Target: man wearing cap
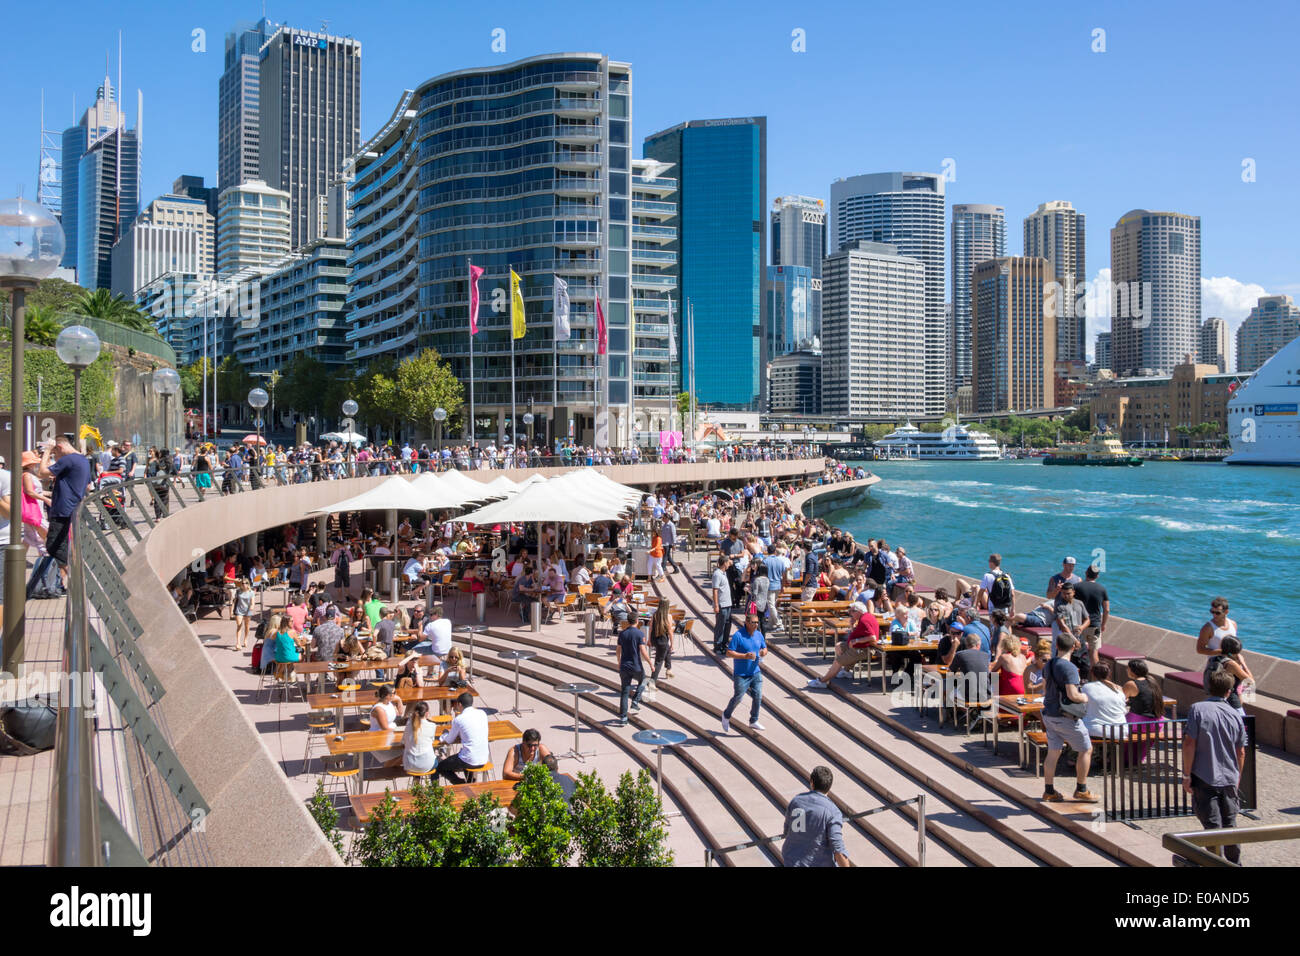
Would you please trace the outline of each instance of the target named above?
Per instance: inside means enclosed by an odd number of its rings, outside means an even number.
[[[826,689],[833,678],[838,675],[847,673],[852,666],[870,656],[872,649],[879,641],[879,624],[874,614],[869,613],[867,606],[859,602],[853,602],[848,610],[852,626],[846,641],[837,643],[836,657],[831,666],[823,677],[809,680],[806,686],[809,689]]]
[[[1074,584],[1081,583],[1082,579],[1074,573],[1076,562],[1074,556],[1068,556],[1063,559],[1061,572],[1050,576],[1046,596],[1050,601],[1056,598],[1063,584],[1067,582]]]
[[[54,480],[51,503],[48,514],[47,554],[38,561],[26,588],[27,598],[32,598],[38,587],[38,583],[43,581],[52,561],[57,561],[62,569],[68,564],[69,536],[73,517],[84,496],[91,481],[91,470],[89,460],[75,450],[74,437],[70,434],[62,434],[54,445],[47,445],[43,450],[38,475],[41,480]],[[51,587],[52,582],[45,583],[45,590],[53,596],[63,592],[62,584]]]

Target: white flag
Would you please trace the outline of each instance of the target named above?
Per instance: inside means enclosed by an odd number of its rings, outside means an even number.
[[[668,299],[668,315],[669,361],[677,361],[677,350],[675,332],[675,323],[673,307],[673,302],[671,298]]]
[[[556,342],[570,340],[570,305],[566,281],[554,275],[554,338]]]

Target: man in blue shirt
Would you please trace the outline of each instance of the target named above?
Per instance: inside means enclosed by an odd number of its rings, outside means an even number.
[[[781,857],[786,867],[848,867],[853,865],[849,859],[842,837],[843,816],[840,810],[827,795],[833,781],[833,774],[827,766],[817,766],[810,775],[811,790],[793,798],[787,808]]]
[[[979,618],[978,612],[973,606],[959,609],[959,614],[963,620],[962,635],[975,635],[980,642],[979,649],[992,658],[991,634],[988,627]]]
[[[45,581],[44,588],[49,597],[64,593],[62,584],[45,578],[52,561],[57,561],[61,569],[67,568],[69,537],[73,517],[84,496],[91,481],[91,468],[88,459],[76,451],[72,434],[62,434],[55,443],[43,449],[38,475],[43,480],[53,479],[54,483],[48,516],[47,553],[36,565],[26,587],[26,597],[32,599],[39,583]]]
[[[620,716],[616,722],[617,726],[626,726],[629,718],[629,698],[632,711],[639,711],[644,686],[645,674],[644,665],[650,662],[645,633],[637,627],[638,619],[634,611],[627,624],[617,636],[620,665],[621,691]],[[636,683],[636,690],[632,693],[631,686]]]
[[[750,612],[745,618],[743,627],[737,630],[732,636],[726,656],[735,660],[733,675],[733,696],[722,717],[722,730],[724,734],[730,732],[730,717],[747,693],[752,699],[749,727],[758,733],[765,729],[758,721],[762,695],[762,680],[760,658],[767,655],[767,648],[763,634],[758,629],[758,616]]]
[[[1056,767],[1065,743],[1077,753],[1076,773],[1077,782],[1072,801],[1097,804],[1099,798],[1087,790],[1087,777],[1091,756],[1091,739],[1082,718],[1066,712],[1062,704],[1086,705],[1087,697],[1080,688],[1080,677],[1077,667],[1069,660],[1077,642],[1070,634],[1063,632],[1056,639],[1056,655],[1049,663],[1044,672],[1044,706],[1041,718],[1048,742],[1048,755],[1043,768],[1045,790],[1043,800],[1050,802],[1061,802],[1066,799],[1053,785]]]

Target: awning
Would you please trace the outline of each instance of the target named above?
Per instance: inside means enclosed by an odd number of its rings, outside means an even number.
[[[392,476],[380,484],[359,495],[334,504],[313,510],[310,514],[325,514],[344,513],[356,511],[383,510],[426,511],[422,496],[412,487],[412,483],[399,476]]]

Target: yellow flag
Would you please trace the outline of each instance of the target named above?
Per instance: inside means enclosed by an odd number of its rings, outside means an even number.
[[[520,278],[512,268],[510,274],[510,282],[512,329],[512,338],[516,339],[523,338],[526,332],[526,324],[524,308],[524,302],[520,288]]]
[[[95,428],[87,424],[82,424],[80,431],[80,437],[83,441],[87,438],[93,438],[97,446],[102,447],[103,443],[100,432]]]

